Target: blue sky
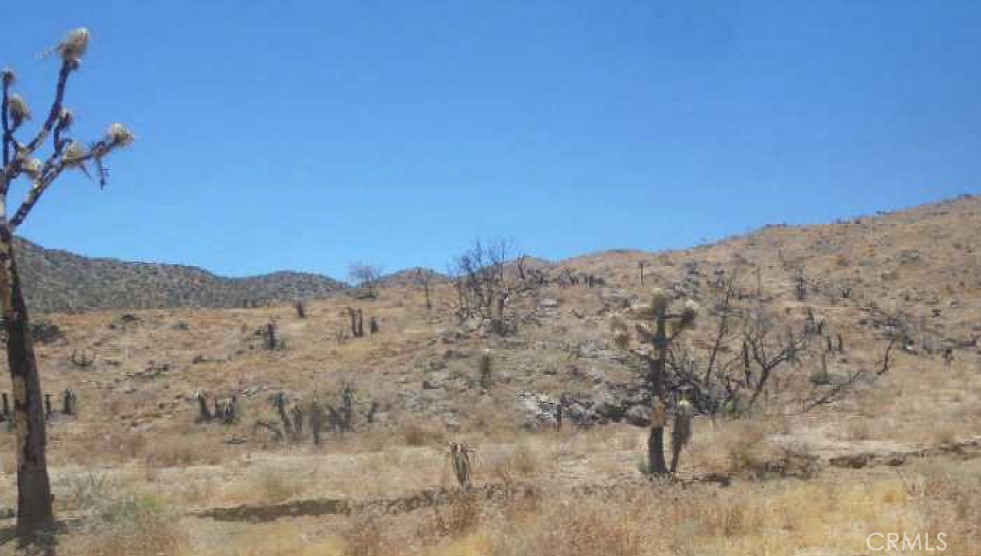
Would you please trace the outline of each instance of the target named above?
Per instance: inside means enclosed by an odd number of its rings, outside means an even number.
[[[42,244],[95,256],[199,265],[225,275],[246,275],[291,268],[343,277],[351,260],[369,261],[390,270],[422,264],[440,269],[476,238],[509,238],[524,252],[555,259],[607,248],[677,249],[772,223],[813,223],[909,206],[981,189],[981,3],[974,1],[661,2],[649,1],[317,1],[169,0],[165,2],[41,0],[0,4],[0,62],[18,70],[21,91],[40,114],[49,100],[57,62],[37,57],[71,28],[86,25],[94,34],[89,56],[69,87],[68,104],[77,109],[79,138],[95,137],[113,120],[129,123],[140,140],[111,161],[112,180],[105,192],[78,174],[62,181],[45,198],[20,233]]]

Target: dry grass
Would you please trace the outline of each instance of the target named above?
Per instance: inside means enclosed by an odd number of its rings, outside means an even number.
[[[762,262],[763,288],[777,314],[800,315],[806,305],[792,301],[792,273],[802,263],[820,284],[858,283],[851,300],[831,300],[817,292],[806,303],[846,338],[846,352],[830,363],[832,378],[849,368],[874,368],[883,346],[882,330],[861,324],[867,302],[905,311],[954,339],[970,338],[980,316],[977,277],[938,272],[937,268],[974,269],[977,261],[959,248],[978,235],[977,200],[963,206],[889,216],[889,226],[869,223],[769,230],[702,249],[668,253],[610,252],[563,262],[563,267],[606,277],[609,288],[549,288],[541,294],[559,300],[559,309],[505,340],[473,332],[445,342],[437,331],[460,328],[450,309],[452,290],[436,287],[434,311],[424,310],[420,292],[410,288],[385,289],[375,302],[340,297],[309,302],[307,319],[297,320],[290,306],[220,311],[134,311],[139,323],[110,329],[118,311],[49,316],[65,331],[65,341],[38,346],[46,392],[72,387],[79,395],[81,417],[51,422],[49,454],[58,512],[87,514],[87,526],[68,535],[84,554],[308,555],[317,554],[537,555],[580,554],[789,554],[797,552],[864,552],[864,535],[875,528],[946,531],[958,554],[976,552],[979,492],[976,463],[953,461],[887,472],[822,470],[814,477],[813,455],[893,444],[938,444],[978,434],[981,421],[981,364],[972,348],[959,349],[950,367],[935,354],[894,351],[893,370],[840,402],[800,417],[784,419],[767,415],[794,411],[787,399],[806,383],[814,362],[805,362],[752,418],[713,424],[698,418],[693,442],[681,457],[681,474],[713,472],[736,476],[733,489],[660,487],[631,494],[572,495],[570,486],[625,484],[638,478],[646,431],[621,425],[535,434],[521,433],[517,393],[592,395],[594,389],[633,378],[633,370],[608,356],[583,355],[582,345],[608,346],[609,327],[623,301],[648,295],[636,282],[638,260],[652,261],[648,286],[677,280],[687,262],[697,261],[703,269],[732,267],[735,253],[747,262],[744,277]],[[535,486],[534,500],[460,502],[440,508],[442,525],[429,510],[403,515],[281,521],[273,524],[229,524],[176,517],[196,507],[270,503],[317,497],[390,498],[454,484],[444,447],[450,438],[476,447],[475,485],[497,482]],[[346,382],[357,390],[356,433],[326,436],[322,447],[278,441],[252,425],[269,413],[268,395],[279,391],[304,402],[319,394],[333,399]],[[233,425],[193,424],[197,410],[191,395],[199,388],[222,397],[241,392],[241,420]],[[382,321],[381,335],[334,342],[347,323],[342,309],[351,304]],[[13,435],[0,435],[0,506],[13,506]],[[475,358],[487,346],[495,350],[495,381],[485,393],[471,385]],[[269,321],[276,321],[290,348],[272,353],[257,347],[252,331]],[[899,249],[919,249],[931,264],[907,265],[886,284],[878,276],[893,271]],[[710,325],[685,336],[696,357],[702,357],[712,332]],[[96,363],[85,371],[72,367],[68,357],[75,348],[96,353]],[[422,389],[422,379],[434,372],[449,377],[444,386]],[[153,376],[141,374],[151,363],[171,365],[169,371]],[[377,400],[377,424],[368,426],[364,411]],[[926,222],[952,241],[933,241]],[[101,499],[114,500],[118,509],[103,511]],[[173,326],[186,320],[189,330]]]

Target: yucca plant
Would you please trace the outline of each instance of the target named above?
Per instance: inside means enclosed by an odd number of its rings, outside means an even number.
[[[39,200],[65,170],[78,169],[91,176],[87,164],[94,163],[99,183],[104,187],[108,172],[103,161],[109,154],[134,142],[134,135],[122,124],[112,124],[101,139],[87,144],[75,140],[69,136],[75,118],[73,112],[64,106],[67,81],[81,66],[82,59],[88,48],[90,37],[88,30],[81,28],[75,30],[49,51],[49,55],[57,54],[61,61],[54,99],[40,128],[25,141],[19,137],[25,124],[34,116],[26,100],[12,91],[17,79],[11,68],[0,71],[2,86],[0,117],[2,121],[2,172],[0,176],[0,306],[7,333],[6,350],[13,386],[13,408],[16,436],[18,503],[16,531],[20,545],[49,541],[54,524],[50,483],[46,465],[46,443],[43,398],[25,301],[15,259],[13,239],[19,225],[24,222]],[[25,198],[15,211],[7,212],[7,197],[11,186],[20,177],[31,183]],[[39,153],[50,138],[50,150],[43,158]]]
[[[645,349],[632,350],[648,361],[649,377],[652,393],[651,427],[648,443],[648,464],[646,468],[650,474],[668,474],[664,453],[664,432],[667,422],[666,362],[669,348],[681,333],[693,326],[699,307],[693,300],[686,301],[679,312],[670,312],[668,294],[662,288],[655,288],[651,294],[650,304],[638,307],[634,312],[638,316],[653,323],[654,329],[641,325],[636,326],[637,340],[645,345]],[[682,446],[690,439],[691,410],[690,403],[684,410],[684,417],[679,421],[676,417],[675,430],[685,433],[674,438],[676,452],[672,459],[671,471],[675,471]],[[631,337],[625,323],[618,319],[612,323],[615,344],[622,349],[630,348]]]

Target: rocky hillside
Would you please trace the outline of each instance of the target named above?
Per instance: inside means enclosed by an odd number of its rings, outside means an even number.
[[[30,307],[37,312],[56,312],[98,309],[199,307],[214,308],[254,306],[303,298],[322,298],[346,286],[342,283],[321,275],[293,272],[281,272],[245,278],[231,278],[221,277],[197,267],[164,264],[125,262],[114,259],[88,258],[60,250],[46,249],[27,240],[18,239],[19,265]]]

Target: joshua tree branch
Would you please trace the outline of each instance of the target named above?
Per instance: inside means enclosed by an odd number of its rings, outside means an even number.
[[[25,148],[28,153],[32,153],[37,150],[51,132],[58,120],[62,110],[66,86],[68,78],[72,71],[78,67],[78,61],[70,59],[63,61],[59,74],[56,90],[56,94],[47,118],[37,135]]]
[[[34,182],[33,187],[29,190],[25,199],[10,220],[10,226],[13,231],[24,221],[43,194],[67,167],[81,166],[85,162],[108,153],[123,144],[110,140],[101,140],[91,150],[80,157],[68,162],[62,156],[62,151],[64,147],[64,141],[56,146],[56,151],[46,162],[40,179]]]
[[[6,168],[10,161],[10,150],[11,132],[9,122],[8,108],[9,100],[9,89],[12,79],[5,74],[3,79],[2,88],[2,106],[0,106],[0,111],[2,111],[2,116],[0,116],[2,120],[3,162],[4,171],[6,175]],[[7,183],[5,174],[2,186],[4,192],[6,189]]]

